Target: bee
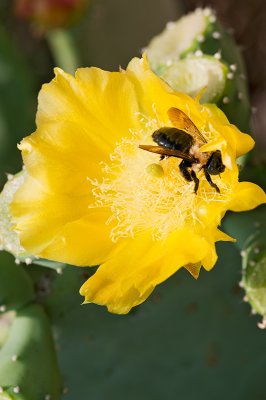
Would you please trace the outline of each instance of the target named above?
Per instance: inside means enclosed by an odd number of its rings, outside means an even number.
[[[219,194],[221,189],[211,180],[211,175],[220,175],[225,169],[225,165],[223,164],[220,149],[212,152],[200,152],[199,148],[207,142],[196,126],[184,112],[176,108],[173,107],[168,110],[168,115],[174,127],[163,127],[153,132],[152,137],[154,141],[159,146],[147,145],[139,145],[139,148],[154,153],[159,154],[161,160],[167,157],[176,157],[182,159],[181,163],[179,165],[179,170],[186,181],[190,182],[194,181],[194,193],[197,194],[199,184],[199,180],[196,174],[202,169],[203,169],[205,177],[210,186],[214,188]]]

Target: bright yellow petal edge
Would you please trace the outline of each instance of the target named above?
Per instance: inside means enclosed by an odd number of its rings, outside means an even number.
[[[141,59],[136,58],[131,61],[126,71],[109,72],[94,68],[80,68],[74,77],[59,69],[55,69],[55,78],[40,91],[37,117],[37,130],[23,140],[20,146],[27,174],[25,182],[16,193],[11,208],[15,229],[19,235],[21,243],[31,254],[80,266],[100,265],[97,271],[81,288],[80,292],[85,298],[85,303],[93,302],[107,307],[110,312],[122,314],[144,301],[156,286],[184,266],[196,279],[201,265],[208,271],[213,267],[217,259],[215,248],[216,240],[234,240],[219,230],[220,222],[227,210],[242,211],[254,208],[266,201],[266,195],[258,186],[247,182],[238,182],[237,156],[250,150],[255,145],[250,136],[242,133],[234,126],[230,125],[226,117],[216,106],[204,105],[184,94],[176,93],[153,73],[145,58]],[[225,170],[221,175],[211,178],[220,188],[219,194],[208,184],[202,171],[197,174],[200,180],[198,194],[194,193],[194,183],[186,181],[179,172],[180,159],[171,157],[160,161],[158,155],[140,149],[139,145],[154,145],[151,135],[155,130],[165,126],[172,126],[167,111],[172,107],[180,109],[191,119],[207,140],[205,151],[221,150]]]

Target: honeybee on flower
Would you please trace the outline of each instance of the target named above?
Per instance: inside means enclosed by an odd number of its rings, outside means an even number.
[[[11,204],[14,226],[23,247],[34,255],[79,266],[100,265],[96,273],[83,284],[80,291],[86,303],[92,302],[107,306],[109,311],[122,314],[144,301],[158,284],[164,281],[182,267],[186,267],[196,278],[202,265],[206,270],[212,269],[217,259],[215,243],[220,240],[234,240],[219,229],[220,222],[227,210],[240,211],[251,209],[266,201],[266,195],[257,185],[247,182],[239,182],[236,158],[250,150],[255,143],[249,135],[240,132],[215,105],[201,104],[198,99],[175,91],[153,73],[145,57],[132,59],[125,71],[109,72],[94,68],[79,68],[74,77],[59,69],[55,70],[55,79],[43,86],[39,96],[39,106],[37,114],[37,130],[23,140],[20,146],[26,171],[24,182],[17,191]],[[221,175],[213,175],[211,186],[203,167],[197,171],[198,187],[195,195],[195,181],[187,179],[179,171],[182,159],[171,155],[160,160],[157,152],[145,151],[139,146],[154,146],[153,133],[165,127],[175,128],[170,109],[177,109],[189,119],[204,139],[197,151],[204,155],[219,152],[224,168]],[[192,165],[187,168],[190,175],[193,169]]]

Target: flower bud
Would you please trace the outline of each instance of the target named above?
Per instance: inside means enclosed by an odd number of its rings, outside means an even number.
[[[15,12],[18,17],[32,21],[36,26],[42,29],[47,30],[66,26],[72,23],[81,16],[86,6],[87,0],[16,0],[15,5]]]

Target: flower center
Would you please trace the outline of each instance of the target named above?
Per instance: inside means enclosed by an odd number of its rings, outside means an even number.
[[[155,240],[160,240],[166,237],[169,233],[186,224],[193,225],[201,223],[201,217],[204,212],[206,203],[211,200],[223,201],[223,195],[217,193],[207,184],[200,185],[197,196],[194,192],[194,182],[187,182],[180,173],[179,166],[181,160],[175,157],[171,157],[160,160],[160,156],[140,149],[139,144],[155,144],[152,140],[152,133],[160,127],[157,119],[143,119],[143,129],[136,131],[131,131],[129,137],[123,139],[117,145],[114,152],[110,156],[111,163],[102,165],[102,181],[89,179],[93,186],[93,193],[96,201],[88,207],[109,207],[111,211],[111,216],[107,222],[114,226],[111,232],[111,238],[114,242],[123,237],[131,237],[149,230]],[[203,172],[198,172],[199,179],[203,178]]]

